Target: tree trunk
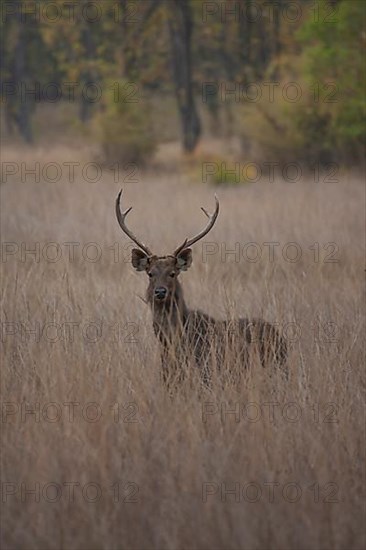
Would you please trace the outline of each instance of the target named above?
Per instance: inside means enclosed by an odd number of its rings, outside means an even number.
[[[242,75],[242,84],[247,84],[251,61],[252,35],[252,30],[253,24],[251,10],[252,0],[241,0],[241,6],[240,4],[241,13],[245,13],[242,18],[238,17],[238,27],[237,25],[238,32],[239,56],[240,68]]]
[[[169,22],[171,42],[173,71],[176,95],[182,128],[183,138],[183,147],[186,152],[191,152],[195,149],[201,133],[201,129],[200,120],[196,108],[194,99],[192,77],[191,54],[191,41],[193,26],[193,22],[189,0],[175,0],[170,4],[171,12],[169,15]]]
[[[81,85],[84,92],[81,97],[79,117],[84,124],[90,119],[91,115],[92,102],[89,100],[84,87],[90,83],[97,84],[97,82],[93,79],[95,71],[91,71],[88,66],[82,70],[80,75]],[[95,48],[91,30],[90,23],[86,22],[84,27],[81,32],[81,40],[84,50],[84,58],[86,63],[95,57]]]
[[[273,50],[273,54],[276,59],[276,64],[273,73],[272,78],[277,81],[279,77],[279,67],[278,69],[279,58],[281,51],[281,16],[282,0],[277,0],[274,4],[274,37],[273,39],[274,43]]]
[[[14,82],[18,86],[18,91],[15,97],[17,104],[14,111],[14,115],[20,134],[27,143],[33,143],[33,136],[31,124],[31,112],[33,111],[34,101],[31,94],[22,93],[21,89],[24,91],[29,83],[26,58],[26,36],[25,38],[26,23],[22,21],[19,14],[18,18],[18,37],[15,50],[13,70]]]

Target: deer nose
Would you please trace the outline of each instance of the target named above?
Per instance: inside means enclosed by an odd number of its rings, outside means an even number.
[[[164,287],[158,287],[154,289],[154,294],[157,299],[163,299],[165,298],[167,293],[167,289]]]

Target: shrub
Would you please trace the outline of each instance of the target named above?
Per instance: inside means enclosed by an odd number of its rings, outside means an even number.
[[[228,185],[232,186],[244,184],[249,182],[252,175],[249,168],[249,175],[241,169],[243,164],[242,161],[219,157],[216,157],[212,163],[210,176],[208,177],[211,184],[220,186],[224,185]]]
[[[243,145],[243,152],[252,156],[253,160],[261,160],[267,162],[274,162],[285,163],[297,161],[310,166],[313,162],[325,163],[330,162],[333,158],[335,147],[331,126],[332,119],[330,113],[314,105],[311,97],[306,95],[299,102],[289,103],[279,94],[272,103],[242,106],[242,128],[240,132]],[[301,87],[304,91],[307,87],[302,83]]]
[[[243,152],[248,153],[247,146],[250,145],[257,158],[285,163],[297,161],[310,165],[314,163],[325,164],[331,162],[341,162],[348,164],[362,162],[365,143],[364,57],[362,45],[365,41],[364,22],[364,5],[360,2],[340,1],[337,5],[336,17],[332,23],[327,22],[327,14],[329,10],[329,2],[321,0],[319,6],[320,14],[316,21],[311,15],[298,32],[297,39],[302,50],[301,56],[283,55],[275,61],[279,82],[271,102],[263,98],[257,103],[247,103],[243,105],[239,131],[243,142]],[[282,93],[292,81],[300,91],[298,100],[293,102]],[[270,74],[273,67],[270,66],[264,82],[271,80]]]
[[[329,2],[321,0],[319,7],[320,11],[319,15],[321,23],[310,18],[305,23],[299,32],[299,38],[303,46],[304,66],[304,74],[308,82],[317,82],[321,91],[315,115],[325,111],[327,131],[325,137],[331,146],[334,153],[333,158],[342,158],[351,162],[363,159],[365,142],[365,108],[364,85],[365,7],[363,2],[351,2],[347,0],[341,0],[337,5],[337,9],[331,24],[324,22],[325,16],[329,11]]]
[[[249,165],[247,167],[243,164],[243,160],[239,158],[238,154],[229,153],[225,155],[225,153],[221,154],[201,151],[193,156],[185,158],[184,167],[191,180],[196,182],[199,181],[215,186],[238,186],[255,181],[255,169]]]
[[[96,137],[101,149],[102,161],[106,163],[123,163],[132,162],[141,166],[147,163],[155,151],[156,143],[152,128],[150,107],[146,99],[139,94],[131,93],[128,87],[133,85],[122,80],[115,81],[110,85],[106,82],[104,98],[101,111],[94,117],[94,125]]]

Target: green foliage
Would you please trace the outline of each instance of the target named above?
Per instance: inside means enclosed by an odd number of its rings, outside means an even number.
[[[193,95],[197,103],[201,98],[200,114],[210,113],[211,127],[207,133],[219,136],[240,134],[245,142],[244,154],[262,158],[287,161],[356,162],[362,160],[365,143],[364,56],[366,33],[364,24],[366,4],[361,0],[299,0],[294,12],[289,3],[258,0],[252,3],[247,0],[234,3],[236,16],[230,15],[225,2],[208,3],[203,0],[187,0],[184,4],[192,15],[192,32],[186,45],[192,52]],[[169,30],[179,13],[173,7],[180,3],[151,1],[137,2],[102,0],[76,3],[72,20],[63,0],[52,1],[53,10],[42,10],[47,4],[46,0],[36,2],[42,17],[19,17],[29,4],[26,0],[9,0],[7,16],[0,21],[4,39],[1,49],[4,82],[15,85],[16,94],[3,91],[7,132],[17,130],[30,143],[33,138],[34,119],[40,107],[30,93],[23,102],[19,91],[23,85],[32,91],[38,83],[44,90],[51,83],[63,90],[62,101],[75,103],[75,117],[88,133],[89,122],[102,103],[90,101],[83,92],[89,82],[108,90],[107,79],[124,78],[120,85],[139,81],[140,89],[158,95],[154,117],[160,139],[178,140],[179,117],[166,116],[167,99],[175,104],[184,89],[176,75],[184,81],[180,64],[172,71],[173,35]],[[103,93],[103,112],[96,114],[95,135],[107,162],[122,158],[147,160],[153,151],[152,134],[149,118],[151,109],[141,97],[137,103],[114,103],[112,89],[107,99]],[[230,95],[230,91],[251,83],[260,86],[265,96],[269,83],[281,84],[272,103],[261,98],[258,103]],[[302,99],[293,103],[282,98],[281,87],[293,81],[302,87]],[[220,170],[213,177],[217,183],[236,183],[236,178]],[[210,83],[217,93],[203,97],[203,83]],[[67,97],[66,83],[74,83],[72,100]],[[58,101],[49,107],[64,112]],[[302,13],[300,18],[291,18],[296,12]]]
[[[316,4],[320,11],[310,13],[296,36],[302,52],[292,56],[283,54],[281,58],[273,61],[280,77],[272,102],[263,98],[257,103],[252,104],[246,103],[242,108],[241,126],[240,133],[246,144],[254,145],[259,157],[268,161],[297,162],[310,165],[316,162],[324,164],[330,162],[354,163],[362,161],[365,142],[364,64],[362,43],[365,42],[364,19],[365,3],[346,0],[336,3],[334,11],[330,11],[330,3],[322,1]],[[284,91],[292,81],[299,90],[298,100],[292,102]],[[268,68],[268,76],[272,69],[271,64]]]
[[[189,174],[190,178],[193,182],[201,181],[209,184],[213,186],[224,186],[226,187],[239,186],[257,181],[257,173],[256,169],[251,162],[246,164],[237,154],[229,153],[221,153],[202,151],[198,151],[194,155],[184,158],[184,169],[186,174]]]
[[[209,181],[212,185],[219,186],[235,186],[244,184],[249,182],[251,175],[243,172],[241,169],[242,163],[231,159],[220,157],[214,157],[212,165],[212,173],[209,177]]]
[[[317,96],[317,102],[304,112],[300,112],[295,122],[304,133],[307,139],[319,147],[323,144],[333,151],[333,157],[354,160],[362,159],[365,142],[365,99],[364,95],[365,77],[364,60],[365,38],[365,2],[343,0],[335,6],[336,10],[330,15],[329,3],[322,0],[319,4],[319,14],[305,22],[298,34],[303,49],[304,69],[304,78],[309,85],[317,86],[320,92]]]
[[[93,125],[97,141],[101,147],[102,161],[106,163],[125,162],[133,162],[141,166],[145,164],[155,151],[156,141],[152,129],[150,108],[148,102],[140,96],[138,87],[123,80],[114,80],[109,86],[106,81],[103,108],[94,118]]]

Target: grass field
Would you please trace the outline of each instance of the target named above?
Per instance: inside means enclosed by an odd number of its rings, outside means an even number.
[[[364,511],[364,320],[364,191],[361,178],[340,172],[337,182],[315,182],[310,175],[293,184],[277,176],[273,183],[263,182],[217,189],[222,209],[217,224],[208,237],[194,248],[193,268],[181,277],[188,305],[220,318],[230,315],[260,317],[277,324],[285,334],[290,348],[288,382],[262,369],[252,369],[237,386],[216,384],[209,390],[199,387],[193,375],[171,399],[159,380],[159,348],[153,334],[150,312],[142,300],[147,284],[146,275],[136,273],[128,261],[130,244],[119,228],[114,215],[114,200],[123,185],[125,206],[133,205],[129,226],[159,254],[169,253],[186,237],[200,229],[205,219],[199,207],[214,208],[213,188],[198,181],[191,181],[181,165],[174,171],[160,169],[131,176],[122,171],[117,178],[107,171],[93,184],[93,166],[86,178],[82,177],[88,153],[65,148],[4,151],[3,159],[19,170],[2,185],[2,283],[1,308],[2,334],[2,548],[17,550],[160,549],[330,550],[361,549],[365,545]],[[40,162],[40,181],[20,171]],[[47,162],[61,166],[60,179],[52,184],[52,166],[42,173]],[[72,182],[65,162],[80,162]]]

